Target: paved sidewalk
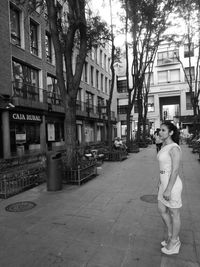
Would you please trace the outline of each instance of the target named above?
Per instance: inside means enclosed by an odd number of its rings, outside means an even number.
[[[1,233],[0,252],[0,266],[5,267],[136,267],[200,267],[200,163],[197,158],[186,145],[182,145],[183,155],[183,161],[181,172],[184,188],[183,193],[182,226],[180,237],[182,241],[182,245],[179,255],[173,256],[165,256],[160,251],[160,242],[163,238],[164,234],[163,224],[157,210],[157,204],[142,201],[140,197],[147,195],[154,196],[156,192],[156,187],[158,180],[158,168],[156,157],[155,147],[153,145],[141,150],[138,154],[130,154],[128,159],[122,162],[105,162],[98,171],[99,175],[94,179],[86,183],[80,187],[65,185],[62,191],[54,192],[47,192],[45,184],[5,200],[0,200],[0,229]],[[6,212],[5,206],[19,201],[33,201],[37,206],[27,212]]]

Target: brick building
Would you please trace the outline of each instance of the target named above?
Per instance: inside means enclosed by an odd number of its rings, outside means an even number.
[[[63,148],[64,142],[64,109],[59,89],[57,85],[54,52],[53,46],[47,20],[45,16],[36,12],[28,14],[26,9],[15,4],[15,1],[2,0],[0,4],[1,12],[0,20],[1,26],[0,30],[1,40],[0,58],[1,62],[0,75],[0,157],[6,158],[19,153],[27,153],[35,151],[44,151]],[[108,48],[98,47],[97,49],[93,49],[86,59],[79,91],[77,97],[77,122],[77,128],[76,135],[78,144],[102,141],[106,140],[107,124],[107,117],[102,107],[106,107],[106,101],[109,97],[110,79],[111,81],[110,68],[110,52]],[[113,129],[113,136],[115,127],[115,109],[112,113]]]

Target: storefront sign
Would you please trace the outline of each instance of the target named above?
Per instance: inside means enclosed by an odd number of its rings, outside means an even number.
[[[17,121],[28,121],[37,122],[41,122],[42,120],[41,116],[39,115],[32,114],[20,113],[11,113],[11,119]]]

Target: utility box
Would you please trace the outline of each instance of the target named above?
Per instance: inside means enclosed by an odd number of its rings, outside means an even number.
[[[47,191],[55,191],[62,190],[62,183],[64,171],[63,169],[62,154],[60,153],[54,153],[52,152],[47,155]]]

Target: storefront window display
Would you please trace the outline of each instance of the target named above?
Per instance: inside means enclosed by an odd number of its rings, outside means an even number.
[[[30,123],[16,123],[12,122],[10,125],[11,137],[11,152],[16,152],[19,145],[23,145],[25,151],[30,149],[32,146],[33,145],[39,145],[40,143],[40,125],[38,124],[31,125]]]

